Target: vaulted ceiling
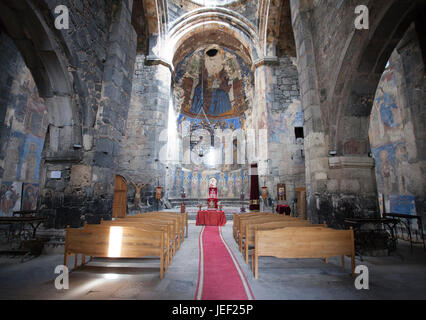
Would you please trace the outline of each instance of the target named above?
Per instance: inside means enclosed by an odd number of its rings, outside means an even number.
[[[132,21],[138,36],[138,51],[142,52],[151,57],[157,57],[174,66],[189,52],[201,45],[217,44],[227,46],[252,63],[267,58],[276,58],[283,55],[296,56],[293,32],[291,23],[290,0],[135,0]]]

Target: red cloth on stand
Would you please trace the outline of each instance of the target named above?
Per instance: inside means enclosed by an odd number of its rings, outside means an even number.
[[[224,212],[222,211],[210,210],[205,210],[203,211],[199,211],[197,214],[196,222],[196,226],[204,225],[209,226],[224,226],[226,223],[226,217]]]
[[[290,215],[291,213],[291,208],[287,205],[277,205],[277,210],[276,208],[277,213],[281,214]]]
[[[259,183],[258,170],[258,166],[257,164],[253,164],[251,165],[250,174],[250,203],[249,210],[252,211],[258,211],[260,210],[260,206],[259,197],[260,199],[259,190]]]

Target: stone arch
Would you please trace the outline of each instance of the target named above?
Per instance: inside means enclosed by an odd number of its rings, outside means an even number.
[[[216,44],[227,47],[241,56],[248,65],[252,66],[256,60],[260,60],[263,56],[261,52],[258,38],[255,29],[247,19],[231,10],[223,8],[201,8],[192,11],[178,19],[171,27],[167,60],[171,61],[174,66],[187,54],[191,51],[195,43],[203,45]]]
[[[43,17],[39,9],[30,0],[18,1],[9,1],[0,3],[0,21],[3,25],[8,35],[14,42],[32,75],[37,86],[40,97],[45,99],[50,124],[57,128],[61,133],[56,132],[60,138],[66,135],[70,139],[57,139],[55,143],[51,140],[53,151],[64,150],[70,150],[74,144],[79,144],[81,140],[81,130],[75,130],[74,126],[80,126],[80,114],[75,102],[72,82],[65,59],[61,52],[55,36]]]
[[[392,53],[410,26],[415,20],[420,7],[419,2],[415,1],[372,1],[369,5],[370,17],[370,31],[354,30],[347,39],[344,53],[341,58],[333,89],[328,112],[328,129],[330,150],[336,150],[338,155],[367,155],[369,151],[368,125],[363,122],[368,123],[372,108],[374,98],[381,76]],[[361,129],[349,134],[344,127],[352,126],[355,121]]]
[[[260,42],[264,56],[276,56],[276,47],[278,42],[280,29],[280,20],[281,12],[285,3],[287,6],[289,1],[269,0],[260,0],[259,3],[258,13],[259,19],[259,34]]]

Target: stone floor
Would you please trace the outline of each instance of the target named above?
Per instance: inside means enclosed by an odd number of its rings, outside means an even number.
[[[200,229],[190,220],[189,235],[176,255],[163,280],[159,279],[159,261],[144,259],[140,260],[112,261],[96,259],[84,267],[72,271],[69,276],[69,290],[57,290],[54,285],[54,280],[57,275],[54,271],[56,266],[62,264],[63,258],[61,254],[44,255],[22,262],[20,258],[0,257],[0,299],[127,299],[170,300],[193,300],[196,288],[198,276],[198,237]],[[249,268],[245,263],[232,236],[232,221],[223,228],[224,238],[232,249],[245,274],[253,292],[255,299],[262,300],[311,299],[426,299],[426,252],[418,245],[411,254],[409,244],[399,243],[398,256],[367,258],[361,263],[357,258],[357,264],[367,265],[370,273],[370,290],[356,290],[349,270],[350,262],[347,258],[345,273],[340,266],[340,259],[330,259],[328,264],[318,258],[313,260],[261,258],[259,269],[259,279],[255,280]],[[74,263],[73,256],[68,264],[70,268]]]

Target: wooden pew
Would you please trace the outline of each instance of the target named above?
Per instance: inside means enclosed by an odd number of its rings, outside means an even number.
[[[237,236],[239,223],[239,219],[246,217],[251,217],[269,214],[273,214],[271,213],[252,212],[247,212],[249,213],[239,213],[241,214],[234,213],[233,216],[233,232],[234,238],[238,243]]]
[[[294,220],[276,221],[268,222],[270,221],[264,222],[266,221],[258,222],[250,222],[246,224],[246,230],[244,235],[245,237],[242,245],[245,252],[245,258],[247,265],[249,262],[249,252],[250,248],[254,249],[255,241],[255,234],[256,230],[270,230],[281,229],[287,227],[320,227],[327,228],[327,224],[325,223],[321,225],[319,224],[312,224],[306,220],[302,220],[296,219]]]
[[[235,217],[235,219],[233,222],[233,228],[234,238],[237,243],[238,243],[239,234],[240,230],[240,222],[247,219],[251,219],[259,217],[274,216],[278,216],[277,214],[269,213],[253,213],[255,214],[246,215],[246,214]]]
[[[287,228],[271,230],[256,230],[255,235],[254,264],[254,271],[255,279],[258,279],[258,259],[262,256],[270,256],[280,258],[329,258],[337,256],[342,256],[342,266],[344,270],[344,256],[350,256],[352,263],[352,274],[354,277],[355,267],[355,252],[354,235],[353,230],[335,230],[328,228],[287,227]]]
[[[297,219],[295,218],[283,215],[273,214],[274,215],[259,216],[247,218],[240,219],[239,223],[238,234],[238,241],[240,252],[243,252],[242,243],[245,237],[246,225],[248,223],[259,222],[257,223],[264,222],[285,221],[297,221]],[[304,223],[309,224],[308,220]]]
[[[182,233],[181,237],[183,242],[185,236],[184,235],[186,231],[186,238],[188,235],[188,214],[185,212],[186,213],[167,212],[149,212],[154,215],[171,216],[179,217],[181,220]]]
[[[179,249],[182,239],[181,240],[182,228],[182,217],[167,215],[163,215],[151,212],[147,213],[146,213],[131,215],[126,217],[126,219],[132,220],[139,219],[149,219],[153,220],[162,221],[172,222],[174,225],[174,227],[176,235],[178,247]]]
[[[102,218],[100,226],[121,226],[134,227],[149,231],[159,231],[167,233],[165,239],[165,244],[167,248],[168,255],[166,261],[166,271],[171,262],[172,258],[175,254],[173,250],[173,244],[170,231],[171,225],[167,223],[158,223],[146,221],[129,221],[125,219],[115,220],[103,220]],[[91,225],[85,225],[86,227]]]
[[[112,258],[140,258],[150,256],[160,257],[160,280],[164,275],[164,264],[167,253],[167,250],[164,241],[166,232],[141,230],[140,228],[93,225],[86,225],[85,228],[76,229],[72,229],[68,226],[66,230],[66,234],[64,258],[64,265],[68,265],[68,255],[76,254],[76,262],[75,266],[77,267],[78,255],[81,254],[85,256]],[[111,236],[115,231],[120,238],[119,246],[117,246],[119,239],[111,239]]]
[[[142,221],[147,223],[164,224],[169,224],[170,228],[171,240],[173,244],[172,246],[173,256],[179,248],[180,246],[180,242],[179,244],[180,239],[179,234],[178,223],[176,219],[170,218],[154,217],[147,215],[138,215],[136,216],[127,216],[126,218],[122,219],[116,219],[116,221],[131,221],[135,222]]]
[[[184,230],[184,216],[176,213],[158,212],[147,212],[149,213],[145,213],[128,216],[127,215],[126,219],[149,218],[147,217],[159,219],[166,221],[175,221],[177,230],[178,230],[178,248],[180,248],[180,246],[183,241],[184,237],[183,238]]]
[[[185,216],[181,214],[176,213],[164,212],[151,212],[149,213],[145,213],[145,215],[151,216],[151,217],[163,219],[176,219],[179,233],[178,235],[179,243],[179,248],[182,243],[183,243],[185,236],[184,238],[185,230]]]

